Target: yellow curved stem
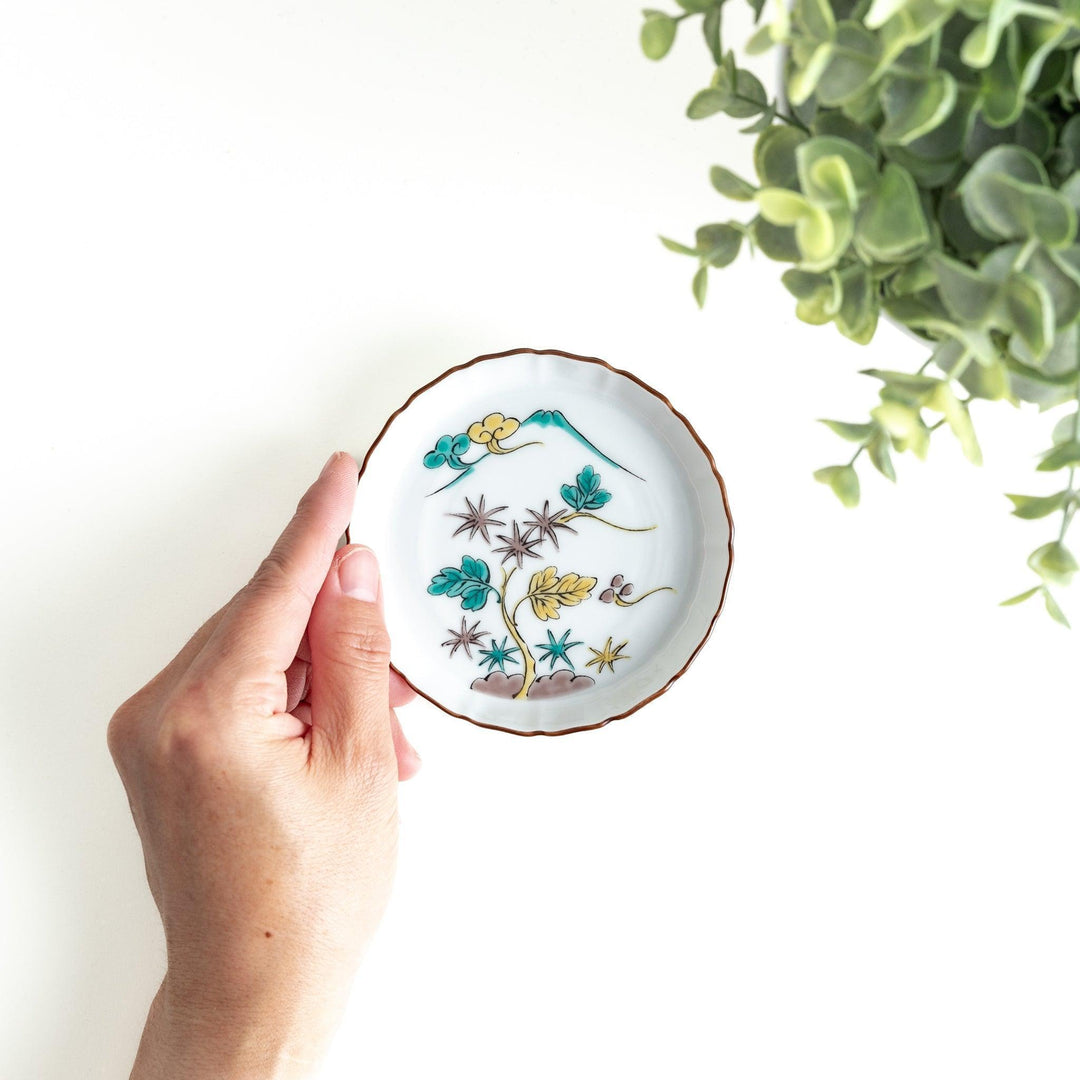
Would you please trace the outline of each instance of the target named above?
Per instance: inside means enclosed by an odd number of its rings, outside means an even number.
[[[618,606],[627,607],[635,605],[652,594],[664,591],[678,592],[674,587],[658,587],[641,594],[633,600],[625,600],[616,593],[615,598],[615,602]]]
[[[489,452],[495,454],[507,454],[531,445],[544,445],[539,441],[531,441],[512,447],[505,447],[500,444],[499,441],[493,438],[487,445]]]
[[[501,613],[506,627],[522,654],[524,665],[524,680],[521,690],[515,695],[515,699],[524,699],[535,679],[535,662],[524,640],[519,632],[514,618],[518,606],[523,602],[525,598],[520,599],[515,605],[512,613],[507,611],[506,602],[506,586],[516,569],[516,567],[508,572],[504,568],[503,575],[503,586],[499,596]]]
[[[636,528],[627,527],[616,524],[592,513],[584,511],[577,511],[562,519],[563,522],[568,522],[580,517],[590,518],[617,530],[627,532],[641,532],[652,531],[656,529],[656,525],[646,527]]]

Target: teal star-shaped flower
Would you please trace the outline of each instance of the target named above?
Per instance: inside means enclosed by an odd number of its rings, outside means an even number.
[[[515,664],[520,662],[511,655],[521,651],[515,646],[507,647],[508,638],[504,637],[502,645],[497,645],[495,639],[491,638],[491,648],[487,650],[483,649],[479,650],[482,659],[478,662],[482,667],[487,664],[489,672],[494,671],[497,665],[499,670],[505,672],[505,666],[507,662]]]
[[[557,641],[551,630],[547,630],[548,643],[540,643],[535,646],[544,654],[539,657],[540,664],[547,659],[550,663],[550,670],[554,670],[555,664],[560,660],[566,663],[571,671],[577,671],[567,653],[570,649],[583,643],[577,641],[571,642],[566,641],[571,631],[567,630]]]

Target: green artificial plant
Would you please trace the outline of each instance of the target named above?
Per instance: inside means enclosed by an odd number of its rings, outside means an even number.
[[[645,10],[640,44],[648,58],[665,57],[683,21],[698,18],[716,69],[709,85],[693,96],[686,113],[693,120],[721,114],[751,122],[741,130],[755,135],[753,182],[718,164],[710,175],[719,194],[748,206],[752,215],[699,228],[693,246],[662,238],[665,247],[697,260],[692,293],[704,305],[709,271],[732,263],[744,244],[789,267],[782,276],[801,320],[816,325],[832,322],[843,335],[863,345],[872,339],[882,312],[926,341],[932,351],[916,372],[866,370],[880,385],[880,402],[864,422],[822,421],[855,448],[850,460],[814,473],[849,507],[860,501],[856,462],[863,456],[886,477],[894,480],[893,451],[926,456],[932,432],[946,424],[973,463],[982,460],[968,406],[974,400],[1036,403],[1041,410],[1065,407],[1036,470],[1068,478],[1047,495],[1009,495],[1015,517],[1031,519],[1060,515],[1056,533],[1027,559],[1038,580],[1006,605],[1040,596],[1053,619],[1069,625],[1050,588],[1070,582],[1079,564],[1064,542],[1080,501],[1076,482],[1080,453],[1080,252],[1076,230],[1080,200],[1080,0],[794,0],[780,0],[763,19],[764,0],[749,0],[757,29],[745,48],[750,55],[781,49],[783,90],[777,99],[722,45],[723,0],[678,0],[679,13]]]

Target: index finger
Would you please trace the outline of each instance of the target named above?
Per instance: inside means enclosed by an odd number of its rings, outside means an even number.
[[[325,578],[340,539],[350,521],[359,470],[352,456],[340,451],[330,457],[319,477],[300,500],[295,514],[246,587],[240,591],[225,612],[208,644],[207,653],[239,663],[229,665],[236,674],[237,666],[253,668],[255,674],[284,673],[295,658],[317,596]]]

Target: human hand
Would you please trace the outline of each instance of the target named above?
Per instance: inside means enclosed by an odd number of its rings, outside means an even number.
[[[308,1075],[337,1025],[359,957],[385,907],[394,870],[397,834],[396,782],[414,775],[420,760],[402,734],[393,710],[413,696],[390,669],[377,566],[369,550],[355,546],[334,550],[350,516],[358,471],[351,456],[335,454],[299,504],[296,514],[249,584],[203,626],[164,670],[119,708],[109,724],[108,739],[142,842],[149,885],[162,917],[167,945],[167,972],[149,1013],[132,1078],[264,1078]]]

